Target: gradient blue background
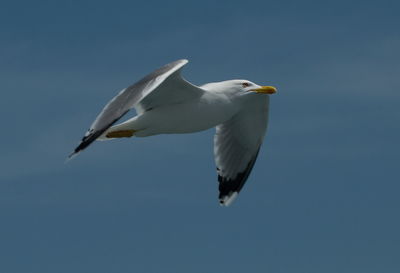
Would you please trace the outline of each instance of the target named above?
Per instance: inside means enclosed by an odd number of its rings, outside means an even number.
[[[144,1],[2,1],[0,9],[0,38],[1,142],[0,165],[0,273],[179,272],[271,272],[338,273],[400,272],[399,168],[400,104],[400,25],[398,1]],[[67,165],[64,161],[103,106],[117,92],[159,66],[179,58],[187,58],[191,61],[184,69],[184,77],[196,84],[242,77],[258,83],[277,86],[279,93],[271,97],[269,131],[250,179],[234,204],[228,208],[219,207],[212,144],[213,130],[191,135],[172,135],[96,143]]]

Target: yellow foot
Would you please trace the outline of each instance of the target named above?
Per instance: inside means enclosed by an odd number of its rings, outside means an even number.
[[[109,138],[119,138],[128,137],[132,137],[136,131],[134,130],[122,130],[118,131],[113,131],[106,134],[106,137]]]

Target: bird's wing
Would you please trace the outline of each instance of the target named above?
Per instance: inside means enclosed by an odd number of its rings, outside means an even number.
[[[219,198],[221,205],[229,205],[236,197],[245,183],[254,165],[266,131],[268,119],[268,102],[269,98],[267,96],[266,100],[262,100],[256,107],[247,107],[230,120],[216,127],[216,134],[214,138],[214,154],[217,168],[219,187]]]
[[[189,61],[185,60],[179,60],[168,64],[158,69],[146,76],[136,83],[124,89],[110,101],[106,105],[90,127],[79,144],[75,149],[73,153],[69,156],[70,158],[88,146],[100,136],[131,109],[135,107],[139,114],[152,108],[166,104],[176,103],[200,96],[202,95],[203,90],[193,85],[182,78],[180,74],[181,68]]]

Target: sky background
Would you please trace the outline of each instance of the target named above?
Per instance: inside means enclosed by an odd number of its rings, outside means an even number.
[[[1,122],[0,146],[0,273],[111,273],[139,272],[206,273],[210,272],[345,273],[400,272],[399,166],[400,108],[400,25],[398,1],[145,1],[39,1],[2,1],[0,5],[0,58]],[[230,208],[219,207],[217,199],[217,187],[212,145],[213,129],[196,134],[159,136],[96,143],[68,164],[63,162],[107,101],[119,91],[158,67],[180,58],[190,59],[182,74],[194,84],[239,78],[277,87],[279,92],[271,97],[270,120],[267,136],[252,173],[239,197]]]

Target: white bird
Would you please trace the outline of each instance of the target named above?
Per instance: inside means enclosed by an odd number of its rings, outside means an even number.
[[[235,199],[246,181],[254,165],[267,128],[269,101],[269,94],[276,93],[276,88],[269,86],[260,86],[247,80],[232,80],[210,83],[200,86],[196,86],[183,79],[180,74],[182,67],[189,62],[183,59],[168,64],[158,69],[134,84],[123,90],[108,103],[97,117],[75,150],[69,157],[70,158],[89,146],[94,140],[106,140],[124,137],[143,137],[160,134],[192,133],[216,127],[216,133],[214,139],[214,152],[218,175],[220,204],[227,206]],[[128,112],[131,108],[135,108],[137,112],[136,116],[120,124],[111,126]]]

